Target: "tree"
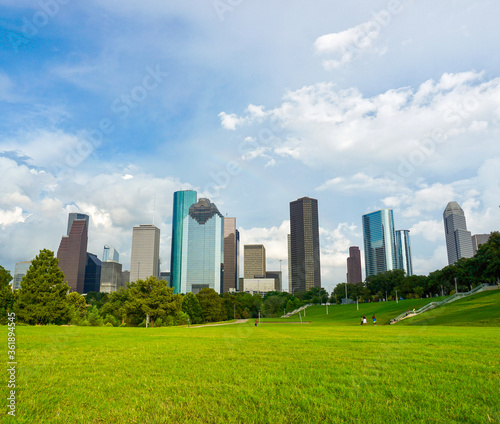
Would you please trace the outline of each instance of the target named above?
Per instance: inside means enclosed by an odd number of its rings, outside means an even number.
[[[11,288],[10,283],[12,279],[11,273],[1,266],[0,265],[0,324],[6,324],[7,322],[8,313],[13,310],[14,300],[14,295]]]
[[[274,295],[275,296],[270,296],[264,300],[262,307],[263,307],[263,311],[266,316],[278,316],[283,313],[283,309],[286,304],[286,297]]]
[[[64,281],[65,277],[58,264],[58,259],[54,257],[54,252],[43,248],[32,262],[26,274],[23,278],[21,286],[17,293],[17,298],[14,308],[18,319],[23,322],[34,325],[43,325],[51,323],[58,324],[65,324],[69,319],[69,307],[66,297],[69,290],[68,286]]]
[[[87,306],[85,298],[77,292],[73,292],[68,294],[66,298],[70,309],[71,321],[72,324],[78,324],[85,316],[87,312]]]
[[[216,291],[210,288],[202,288],[196,295],[199,301],[202,311],[202,316],[205,322],[215,322],[220,321],[224,318],[223,307],[223,302],[222,298],[218,295]]]
[[[193,293],[189,292],[183,297],[182,302],[182,311],[188,314],[190,318],[191,324],[198,324],[203,322],[202,315],[202,309],[199,301],[197,297]]]
[[[127,287],[123,287],[118,290],[110,294],[107,298],[107,302],[103,304],[103,305],[100,311],[101,315],[106,317],[111,314],[115,319],[120,320],[123,325],[124,324],[127,313],[125,306],[126,302],[130,299],[130,289]]]
[[[127,316],[134,319],[136,324],[138,319],[140,323],[149,315],[152,328],[157,319],[162,318],[162,320],[168,316],[175,318],[181,313],[182,303],[182,296],[178,294],[173,294],[174,288],[168,287],[165,280],[158,280],[158,277],[150,276],[146,280],[138,279],[135,283],[130,285],[129,297],[124,306],[124,310]]]

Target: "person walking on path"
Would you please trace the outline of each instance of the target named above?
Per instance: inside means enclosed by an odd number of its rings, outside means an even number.
[[[373,323],[376,327],[376,318],[374,313],[372,317]]]

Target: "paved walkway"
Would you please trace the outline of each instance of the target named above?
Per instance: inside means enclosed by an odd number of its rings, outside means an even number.
[[[235,321],[227,323],[219,323],[213,324],[197,325],[191,326],[188,328],[197,328],[214,326],[218,326],[234,324],[240,324],[245,323],[249,320],[247,319],[239,319]]]

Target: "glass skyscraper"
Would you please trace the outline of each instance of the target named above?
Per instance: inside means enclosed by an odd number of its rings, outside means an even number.
[[[391,270],[398,269],[393,214],[393,210],[385,209],[363,215],[362,219],[364,240],[365,262],[365,267],[366,277]]]
[[[182,263],[185,262],[187,251],[183,246],[187,246],[188,228],[188,222],[189,208],[197,202],[197,191],[187,190],[185,191],[178,191],[174,193],[173,206],[172,236],[171,243],[171,258],[170,287],[174,287],[174,293],[187,293],[181,290],[182,269]]]
[[[474,255],[471,233],[467,229],[465,215],[463,209],[457,204],[459,203],[452,201],[454,202],[449,202],[443,214],[448,260],[450,265],[456,262],[461,258],[470,258]]]
[[[397,230],[395,233],[397,253],[398,265],[398,269],[405,271],[406,275],[410,276],[413,275],[410,240],[409,230]]]
[[[196,294],[203,288],[212,288],[218,293],[222,293],[224,253],[224,218],[215,205],[208,199],[202,198],[191,206],[187,218],[187,233],[184,228],[183,236],[180,293],[192,292]]]

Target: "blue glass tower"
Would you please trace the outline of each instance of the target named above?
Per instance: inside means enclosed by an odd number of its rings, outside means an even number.
[[[181,276],[181,293],[191,292],[196,294],[203,288],[211,288],[222,294],[224,253],[224,218],[215,205],[207,199],[202,198],[189,208],[189,214],[187,218],[187,247],[183,244]]]
[[[409,230],[398,230],[395,232],[397,253],[398,265],[398,269],[405,271],[406,275],[410,276],[413,275],[412,265],[411,250],[410,241]]]
[[[393,214],[393,210],[386,209],[367,214],[362,216],[364,243],[366,277],[391,270],[398,269]]]
[[[197,202],[197,191],[187,190],[185,191],[178,191],[174,193],[173,206],[172,236],[171,245],[171,263],[170,286],[174,288],[174,293],[186,292],[181,290],[182,264],[187,259],[187,242],[188,232],[187,228],[188,222],[189,208]]]

